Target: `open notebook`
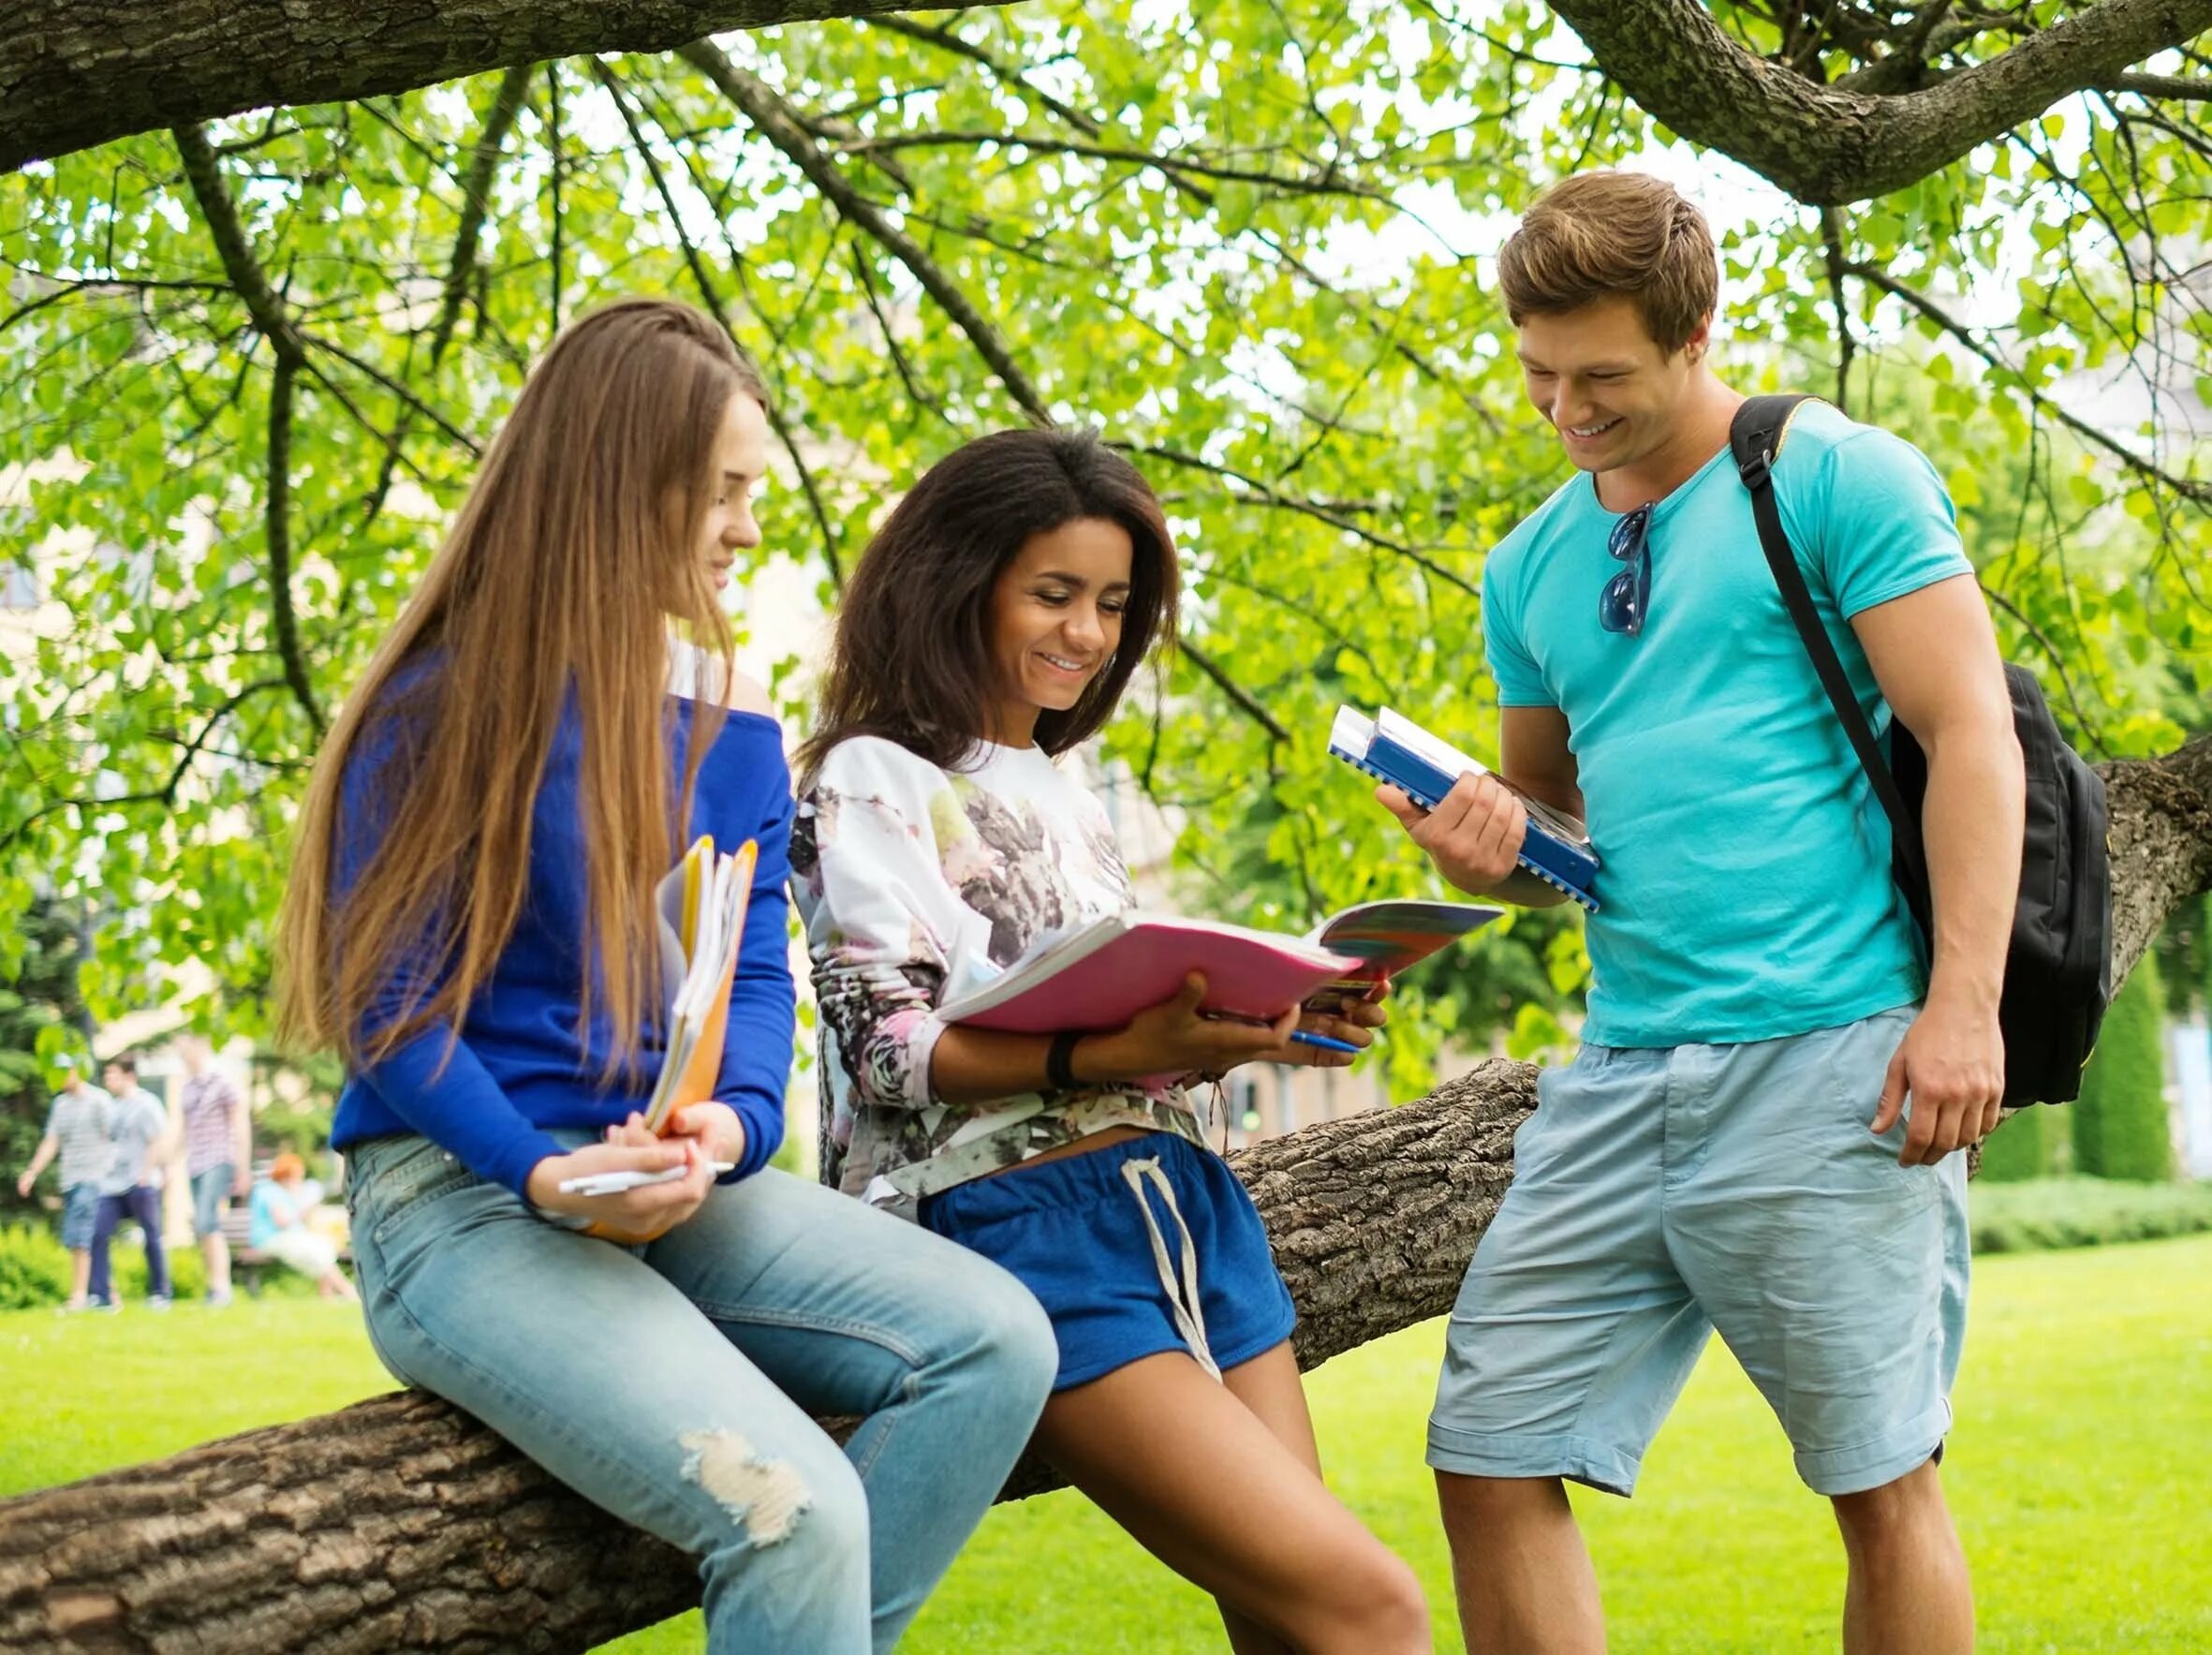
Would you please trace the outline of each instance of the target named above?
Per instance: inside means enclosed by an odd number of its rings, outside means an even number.
[[[749,839],[734,852],[717,853],[712,836],[701,835],[656,889],[664,987],[668,992],[666,1056],[645,1117],[650,1130],[663,1133],[674,1110],[712,1099],[719,1080],[731,992],[757,859],[757,845]]]
[[[942,1004],[938,1014],[948,1021],[1022,1034],[1122,1028],[1141,1011],[1172,997],[1192,970],[1204,974],[1208,988],[1200,1009],[1213,1014],[1270,1020],[1321,991],[1359,993],[1499,915],[1496,908],[1408,900],[1364,904],[1334,916],[1303,938],[1219,923],[1132,911],[1098,920],[1048,938],[981,988]]]

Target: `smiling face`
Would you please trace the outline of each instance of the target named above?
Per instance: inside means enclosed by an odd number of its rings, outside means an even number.
[[[700,525],[698,551],[717,591],[728,587],[738,553],[760,545],[762,537],[753,514],[753,497],[766,471],[768,427],[764,409],[756,399],[740,392],[730,398],[716,436],[713,457],[708,507]]]
[[[1039,713],[1071,709],[1112,658],[1120,643],[1124,615],[1129,600],[1133,547],[1129,533],[1115,523],[1086,517],[1031,537],[997,577],[990,598],[990,652],[997,681],[998,698],[988,739],[1008,746],[1031,746]]]
[[[1572,465],[1596,474],[1632,465],[1661,451],[1677,436],[1677,421],[1698,383],[1697,367],[1708,341],[1709,322],[1700,325],[1683,347],[1669,354],[1652,338],[1632,301],[1615,296],[1563,313],[1526,315],[1518,330],[1518,353],[1529,399],[1557,431]]]

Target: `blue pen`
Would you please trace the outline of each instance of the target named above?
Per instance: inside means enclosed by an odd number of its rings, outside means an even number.
[[[1293,1042],[1303,1043],[1324,1049],[1354,1055],[1358,1055],[1364,1048],[1340,1040],[1299,1029],[1292,1032],[1290,1039]],[[1266,1027],[1264,1020],[1218,1012],[1209,1012],[1202,1014],[1216,1020],[1238,1023],[1249,1027]]]

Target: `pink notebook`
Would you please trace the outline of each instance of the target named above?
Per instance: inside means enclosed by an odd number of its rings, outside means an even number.
[[[1083,926],[1014,964],[983,988],[938,1007],[945,1021],[1011,1032],[1031,1033],[1121,1029],[1141,1011],[1172,997],[1191,970],[1204,974],[1209,987],[1201,1009],[1229,1016],[1273,1019],[1318,989],[1343,977],[1361,963],[1302,939],[1217,923],[1131,912]]]

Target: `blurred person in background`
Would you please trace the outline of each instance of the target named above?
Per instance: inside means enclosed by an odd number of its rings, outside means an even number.
[[[60,1236],[71,1258],[72,1282],[65,1311],[87,1309],[92,1245],[100,1198],[100,1185],[111,1160],[110,1127],[113,1103],[108,1093],[85,1081],[74,1059],[65,1055],[54,1061],[60,1072],[44,1132],[32,1159],[17,1181],[18,1195],[27,1200],[39,1175],[59,1157],[58,1175],[65,1200]]]
[[[125,1053],[107,1061],[103,1075],[113,1101],[110,1113],[110,1160],[99,1190],[91,1242],[90,1301],[105,1309],[120,1309],[120,1298],[111,1284],[110,1255],[111,1236],[126,1217],[140,1224],[148,1263],[148,1308],[166,1310],[171,1301],[171,1285],[162,1236],[160,1208],[161,1163],[174,1145],[173,1124],[162,1101],[140,1085],[136,1058]]]
[[[180,1102],[195,1234],[204,1254],[207,1304],[218,1308],[231,1303],[230,1254],[220,1222],[230,1197],[248,1193],[247,1111],[230,1079],[212,1067],[209,1042],[197,1035],[181,1038],[176,1046],[186,1073]]]
[[[287,1151],[274,1158],[268,1177],[254,1184],[249,1201],[248,1245],[315,1281],[323,1298],[354,1301],[359,1297],[351,1281],[338,1266],[336,1248],[309,1223],[309,1211],[316,1204],[305,1188],[304,1164],[299,1155]]]

